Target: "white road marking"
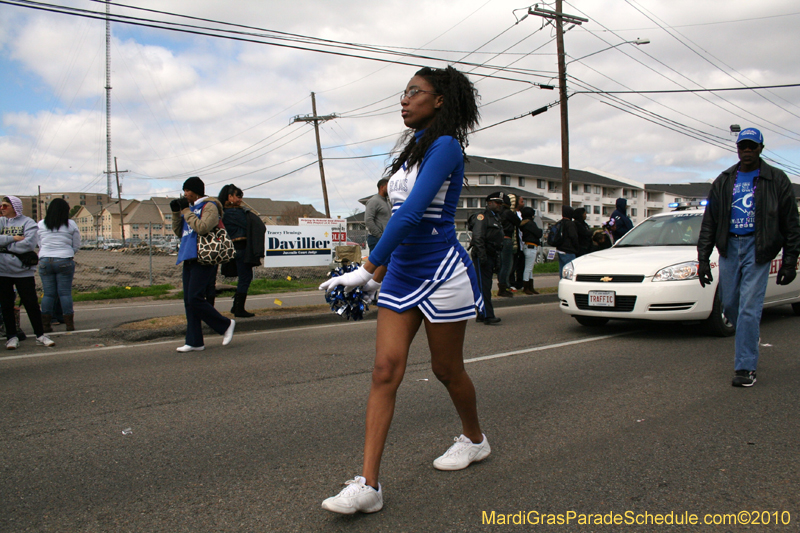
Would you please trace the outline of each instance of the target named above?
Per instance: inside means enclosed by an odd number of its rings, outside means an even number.
[[[76,354],[88,354],[98,352],[105,352],[120,349],[141,348],[180,343],[179,338],[161,341],[144,343],[115,345],[111,346],[79,348],[70,350],[56,351],[49,350],[36,353],[24,354],[9,356],[0,356],[0,362],[6,361]],[[570,341],[483,356],[464,360],[465,364],[507,357],[586,343],[592,341],[608,339],[634,333],[633,331],[586,338]],[[334,328],[353,327],[364,325],[374,325],[374,321],[367,321],[363,321],[311,326],[297,327],[236,334],[237,338],[241,337],[263,335],[273,335],[292,332]]]

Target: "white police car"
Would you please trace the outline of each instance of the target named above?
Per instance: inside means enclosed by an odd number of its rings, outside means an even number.
[[[714,281],[704,288],[700,285],[697,274],[697,242],[703,215],[703,208],[690,208],[651,216],[632,229],[611,248],[582,256],[565,266],[558,290],[561,310],[586,326],[602,326],[610,319],[639,319],[659,321],[705,321],[710,332],[719,336],[731,336],[736,330],[723,316],[717,288],[719,274],[718,255],[715,248],[710,260]],[[772,262],[764,307],[791,304],[795,313],[800,315],[800,276],[787,286],[776,285],[775,279],[781,262],[780,254]]]

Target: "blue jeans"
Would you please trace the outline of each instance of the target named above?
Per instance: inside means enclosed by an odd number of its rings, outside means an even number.
[[[210,281],[216,276],[217,266],[200,265],[196,260],[188,260],[183,262],[183,279],[184,301],[187,323],[186,344],[195,347],[204,346],[202,327],[202,322],[206,322],[217,334],[223,335],[232,321],[220,314],[209,302],[206,298]]]
[[[557,253],[559,264],[559,276],[560,280],[563,277],[562,272],[564,267],[571,262],[576,259],[576,254],[570,253],[563,253],[559,252]]]
[[[367,244],[370,254],[374,249],[374,248],[377,244],[380,238],[372,235],[367,235]]]
[[[524,260],[523,281],[528,282],[532,277],[532,272],[538,252],[539,247],[532,248],[528,248],[527,245],[523,244],[523,250]]]
[[[510,286],[510,274],[514,264],[514,253],[513,249],[514,245],[512,238],[504,238],[500,256],[501,261],[500,270],[498,277],[498,283],[506,286]]]
[[[769,278],[770,262],[759,264],[755,262],[755,238],[752,234],[745,236],[728,236],[727,257],[720,257],[719,289],[725,317],[736,327],[735,342],[735,370],[756,370],[759,354],[760,323],[767,283]]]
[[[73,258],[43,257],[39,259],[38,270],[41,280],[44,294],[41,301],[41,313],[54,316],[56,297],[60,302],[63,314],[70,315],[74,314],[72,291],[72,283],[75,271],[75,264]]]

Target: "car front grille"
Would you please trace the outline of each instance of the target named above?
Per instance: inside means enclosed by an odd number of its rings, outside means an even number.
[[[605,307],[589,306],[588,301],[588,294],[574,294],[575,302],[576,306],[581,310],[603,311],[618,312],[632,312],[636,302],[636,296],[631,296],[615,295],[615,307]]]
[[[640,283],[644,281],[645,275],[617,275],[611,274],[605,275],[583,274],[578,274],[576,277],[576,282],[594,282],[617,283]]]

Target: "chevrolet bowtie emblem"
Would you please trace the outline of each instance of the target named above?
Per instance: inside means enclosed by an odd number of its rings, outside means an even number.
[[[600,278],[600,281],[605,282],[609,282],[613,280],[613,278],[608,276],[603,276],[605,277]]]

